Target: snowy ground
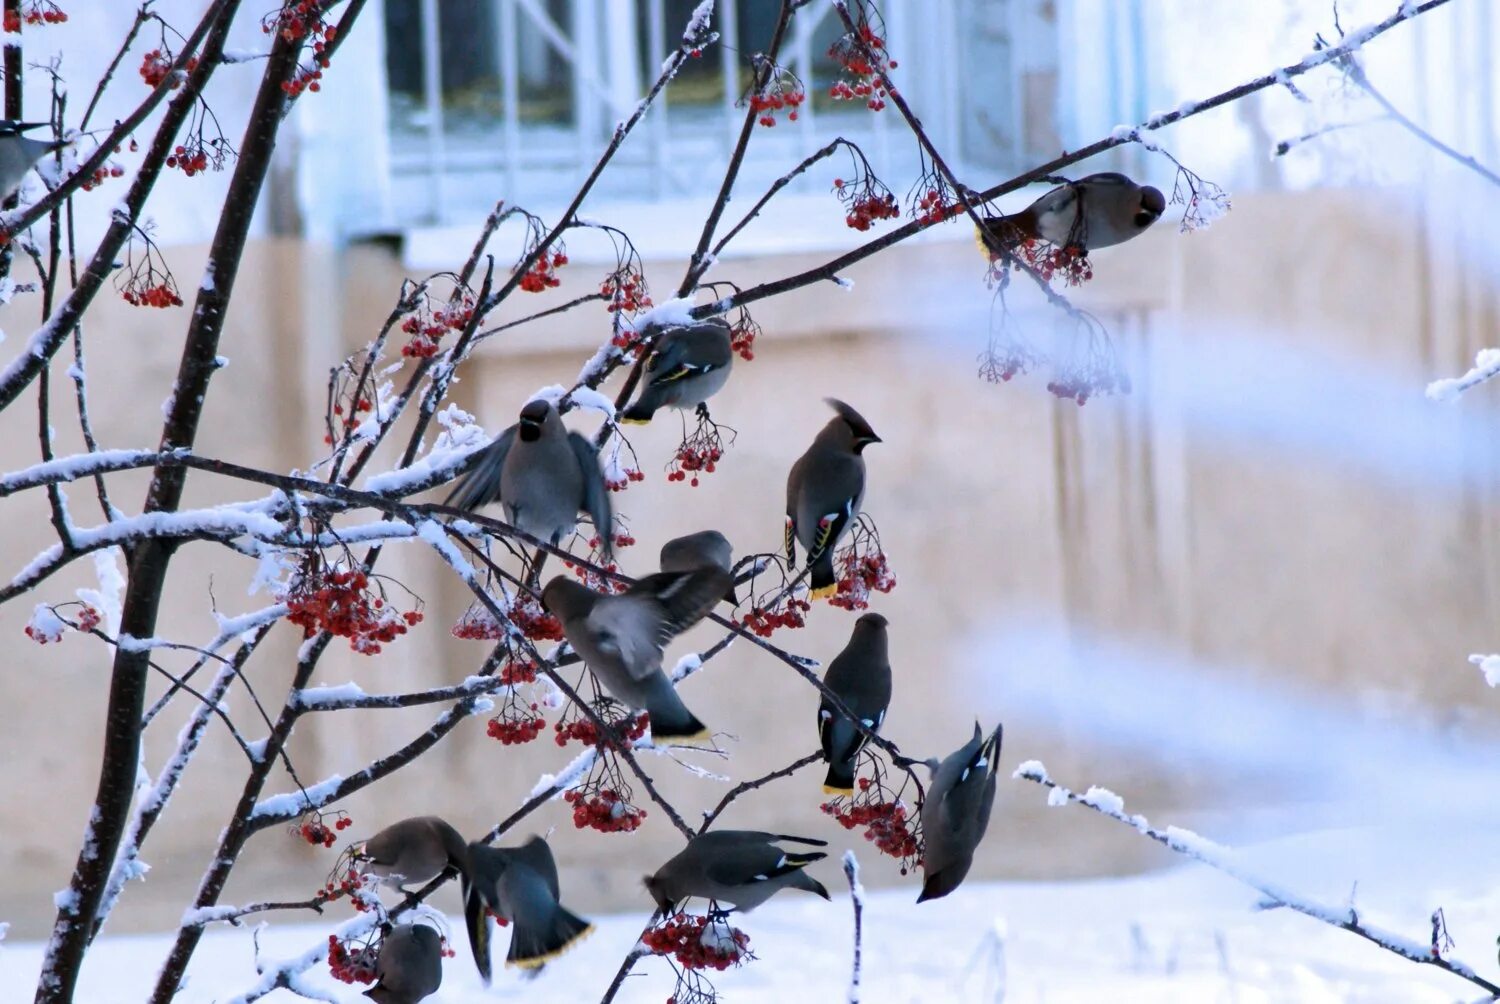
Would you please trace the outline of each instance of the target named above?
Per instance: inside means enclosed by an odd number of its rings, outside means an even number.
[[[1400,960],[1345,932],[1283,910],[1254,910],[1256,894],[1215,873],[1193,866],[1139,878],[1067,883],[977,883],[944,900],[916,906],[911,888],[870,893],[866,907],[864,1000],[870,1002],[1178,1002],[1394,1002],[1419,1004],[1482,1000],[1481,991],[1446,973]],[[1494,979],[1500,896],[1492,879],[1499,875],[1493,839],[1444,838],[1439,832],[1388,829],[1327,832],[1245,851],[1241,861],[1334,905],[1347,903],[1355,877],[1362,876],[1355,901],[1363,918],[1425,942],[1430,911],[1442,905],[1456,945],[1454,954]],[[821,876],[836,893],[833,903],[787,893],[740,921],[759,959],[715,979],[727,1004],[844,1001],[850,973],[851,914],[841,875],[830,862]],[[432,1001],[460,1004],[506,999],[558,1003],[597,1000],[639,931],[645,913],[598,918],[595,935],[528,983],[507,971],[487,990],[480,986],[464,946],[445,965],[445,986]],[[165,949],[163,936],[106,938],[90,955],[77,1000],[93,1004],[142,1001]],[[209,933],[194,960],[190,984],[178,999],[187,1002],[225,1001],[255,983],[249,931],[220,929]],[[0,1001],[29,999],[42,948],[36,944],[0,944]],[[266,959],[291,958],[326,937],[327,927],[301,924],[270,927],[260,938]],[[659,960],[646,960],[617,1000],[661,1004],[672,989],[672,975]],[[355,989],[331,981],[321,965],[313,982],[339,1001],[365,1001]],[[295,999],[281,990],[270,1001]]]

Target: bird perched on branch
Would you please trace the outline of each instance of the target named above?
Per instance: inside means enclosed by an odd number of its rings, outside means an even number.
[[[936,759],[925,762],[933,776],[921,808],[924,882],[917,903],[946,896],[959,886],[971,867],[974,853],[986,830],[996,792],[996,768],[1004,729],[1000,724],[986,740],[976,722],[971,740],[939,763]]]
[[[462,875],[467,869],[467,845],[457,830],[439,816],[422,816],[404,819],[383,829],[354,848],[354,857],[367,873],[376,875],[383,883],[400,888],[423,885],[450,867]]]
[[[661,911],[670,915],[682,901],[695,895],[748,912],[782,889],[795,887],[829,899],[826,887],[802,870],[808,865],[826,857],[826,853],[785,850],[776,844],[782,841],[825,847],[827,841],[754,831],[732,830],[713,830],[692,838],[685,848],[643,881]]]
[[[7,198],[15,192],[28,171],[43,156],[71,145],[72,140],[39,140],[24,136],[25,132],[48,125],[48,123],[28,123],[15,120],[0,120],[0,199]]]
[[[379,1004],[416,1004],[437,991],[442,984],[442,944],[438,932],[426,924],[406,924],[396,926],[382,938],[375,968],[377,982],[363,994]]]
[[[628,423],[647,424],[661,406],[682,409],[699,406],[706,415],[705,402],[725,385],[732,367],[733,356],[730,326],[722,318],[712,318],[701,323],[666,330],[658,339],[652,355],[647,363],[645,383],[636,401],[620,414],[621,420]]]
[[[838,413],[821,430],[808,450],[794,463],[787,480],[785,548],[789,564],[795,567],[795,546],[798,541],[806,548],[812,598],[830,596],[837,587],[832,557],[838,541],[859,515],[865,489],[866,470],[862,452],[868,444],[883,442],[867,422],[853,407],[830,397],[825,401]]]
[[[823,681],[828,690],[840,698],[867,729],[879,732],[891,700],[892,680],[888,654],[887,619],[879,613],[865,613],[856,622],[848,643],[829,665]],[[818,711],[818,731],[824,760],[829,764],[823,789],[826,794],[852,795],[857,755],[869,738],[859,730],[824,697]]]
[[[513,928],[505,965],[535,970],[567,950],[594,930],[594,925],[561,906],[558,873],[551,849],[543,838],[535,836],[517,848],[497,848],[478,843],[469,844],[470,872],[463,889],[466,923],[476,966],[487,985],[491,977],[489,912]]]
[[[659,560],[661,572],[685,572],[707,567],[716,567],[732,573],[733,547],[723,534],[715,530],[705,530],[672,539],[662,546]],[[733,580],[723,598],[733,606],[738,606],[738,601]]]
[[[708,730],[687,708],[661,667],[665,644],[701,620],[733,584],[731,574],[716,565],[687,572],[663,572],[643,577],[621,595],[603,595],[562,574],[549,581],[542,594],[543,606],[559,619],[566,639],[605,689],[618,700],[633,708],[647,711],[654,741],[684,743],[706,738]]]
[[[522,408],[518,423],[507,428],[479,454],[466,475],[446,500],[446,504],[470,511],[495,500],[501,501],[508,523],[556,546],[575,531],[579,510],[586,511],[593,522],[607,560],[612,552],[612,508],[594,447],[586,437],[566,429],[554,404],[546,400],[531,400]]]
[[[980,247],[991,259],[1009,251],[1023,240],[1041,239],[1062,248],[1074,248],[1084,252],[1119,244],[1145,231],[1160,218],[1167,204],[1161,191],[1151,186],[1141,186],[1123,174],[1105,171],[1053,188],[1019,213],[985,217],[985,227],[976,231]]]

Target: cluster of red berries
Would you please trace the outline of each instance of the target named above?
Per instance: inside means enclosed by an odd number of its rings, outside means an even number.
[[[370,411],[374,403],[368,398],[361,395],[352,402],[348,410],[351,416],[357,417],[360,413]],[[332,408],[332,414],[341,418],[345,415],[345,407],[341,401],[335,401]],[[325,434],[323,438],[325,445],[332,445],[333,439],[331,435]],[[345,422],[344,424],[346,429],[353,423]]]
[[[101,613],[91,605],[85,604],[80,609],[78,613],[78,622],[75,628],[82,632],[89,632],[95,629],[101,621]]]
[[[608,277],[600,286],[600,294],[608,301],[606,309],[611,312],[622,312],[631,313],[650,308],[653,304],[648,292],[644,277],[638,272],[631,270],[624,270]],[[629,345],[620,343],[622,332],[615,337],[615,344],[622,349]],[[633,333],[629,338],[634,339]]]
[[[846,225],[858,231],[867,231],[878,221],[900,217],[900,208],[894,195],[877,182],[867,181],[856,189],[855,185],[847,186],[843,179],[835,179],[834,188],[846,206]]]
[[[964,212],[962,204],[956,201],[948,202],[943,192],[936,188],[929,188],[918,200],[915,208],[917,222],[924,224],[934,224]]]
[[[621,470],[622,478],[612,478],[607,475],[604,480],[606,488],[612,492],[619,492],[625,490],[631,482],[645,481],[645,474],[637,468],[626,468]]]
[[[505,631],[486,608],[476,604],[466,611],[453,626],[450,633],[456,638],[467,640],[477,640],[494,641],[504,637]]]
[[[145,83],[150,87],[155,88],[165,80],[172,69],[175,57],[171,51],[158,48],[146,53],[138,72]],[[198,64],[197,56],[189,57],[184,69],[187,74],[193,72]],[[170,87],[174,90],[181,86],[183,76],[179,76],[171,81]]]
[[[710,921],[709,917],[677,913],[645,933],[641,940],[654,954],[675,956],[678,964],[687,969],[698,970],[710,968],[720,971],[739,965],[752,956],[749,951],[749,936],[741,930],[731,927],[721,920]]]
[[[602,738],[594,723],[584,717],[567,723],[559,722],[554,725],[555,741],[558,746],[564,746],[570,741],[577,741],[586,746],[615,749],[620,747],[612,740]],[[620,735],[625,749],[631,748],[634,742],[643,737],[649,725],[649,716],[643,712],[633,718],[611,723],[614,731]]]
[[[165,164],[168,169],[181,169],[186,176],[191,177],[207,170],[212,166],[216,171],[222,167],[224,159],[224,153],[219,143],[205,145],[199,140],[187,145],[177,145],[172,153],[166,159]],[[213,154],[209,152],[209,145],[213,146]]]
[[[640,826],[647,814],[645,810],[633,806],[613,789],[601,789],[591,796],[577,790],[570,790],[564,794],[564,800],[573,805],[573,820],[576,828],[591,828],[601,832],[632,832]]]
[[[555,270],[568,264],[569,259],[564,251],[560,250],[550,253],[543,252],[527,271],[523,274],[518,286],[523,292],[540,293],[549,288],[554,288],[560,285],[560,280],[556,277]]]
[[[317,894],[318,898],[325,900],[333,899],[343,895],[351,895],[358,889],[362,887],[363,879],[361,873],[350,867],[337,882],[332,877],[328,880],[322,890]]]
[[[842,37],[829,49],[829,54],[853,79],[852,83],[841,80],[834,83],[830,89],[830,97],[836,100],[863,100],[872,111],[879,111],[885,109],[887,92],[881,77],[884,71],[897,68],[898,64],[885,50],[885,42],[868,24],[858,30],[858,41],[848,35]]]
[[[28,624],[24,629],[25,636],[42,645],[52,642],[61,642],[63,635],[63,631],[68,625],[59,619],[53,622],[57,632],[51,633],[34,624]],[[84,603],[79,610],[76,631],[89,632],[96,628],[101,621],[101,615],[97,609]]]
[[[805,626],[805,613],[810,610],[810,604],[805,600],[793,598],[787,601],[785,607],[780,610],[765,610],[753,607],[737,622],[746,629],[761,637],[770,637],[773,632],[780,628],[798,629]]]
[[[871,591],[889,593],[896,586],[896,579],[884,554],[877,549],[873,553],[859,554],[857,550],[851,547],[840,557],[838,564],[840,575],[837,582],[837,591],[829,600],[830,605],[852,611],[867,609]]]
[[[1009,340],[1002,348],[992,344],[980,358],[979,376],[991,383],[1011,380],[1016,374],[1028,372],[1037,362],[1035,355],[1022,344]]]
[[[746,320],[731,328],[731,349],[745,360],[750,361],[754,359],[754,343],[758,334],[758,326]]]
[[[294,831],[310,844],[315,846],[332,847],[336,840],[336,833],[353,825],[352,819],[345,812],[339,811],[330,826],[322,813],[315,813],[296,827]]]
[[[82,182],[80,187],[85,191],[90,191],[102,185],[106,180],[123,176],[125,170],[119,163],[107,162],[94,171],[89,178]]]
[[[329,935],[328,963],[332,977],[347,984],[359,983],[370,984],[376,980],[376,961],[379,953],[374,946],[368,944],[360,945],[352,954],[346,945],[335,935]]]
[[[1092,266],[1084,249],[1075,245],[1059,247],[1038,239],[1025,239],[1018,242],[1014,249],[1015,256],[1033,269],[1044,281],[1051,282],[1055,276],[1061,278],[1067,286],[1077,286],[1093,277]]]
[[[304,629],[304,637],[310,637],[321,631],[347,638],[353,651],[368,655],[380,653],[382,644],[389,643],[423,620],[423,615],[418,609],[401,613],[387,606],[383,598],[369,593],[369,577],[361,569],[330,569],[304,578],[287,598],[288,620]]]
[[[1129,388],[1129,380],[1122,374],[1111,372],[1102,372],[1092,375],[1079,372],[1073,372],[1056,377],[1047,384],[1047,390],[1058,397],[1067,400],[1073,400],[1080,406],[1086,403],[1090,396],[1097,393],[1108,393],[1115,390],[1126,392]]]
[[[759,113],[757,120],[761,126],[772,127],[776,124],[775,113],[786,110],[788,120],[795,121],[798,117],[797,108],[806,101],[806,93],[795,80],[789,85],[785,85],[778,80],[767,88],[763,93],[750,95],[749,100],[750,108],[753,113]]]
[[[528,718],[508,719],[500,716],[490,719],[487,728],[487,735],[505,745],[518,745],[531,742],[539,736],[545,725],[545,719],[538,715]],[[534,712],[538,706],[531,703],[530,710]]]
[[[865,839],[874,843],[878,850],[903,862],[901,872],[906,875],[908,868],[920,864],[921,846],[908,820],[906,806],[900,801],[860,800],[870,787],[870,778],[861,778],[858,783],[862,794],[851,801],[840,798],[823,803],[820,808],[848,830],[863,825]]]
[[[449,331],[462,331],[472,319],[473,301],[471,297],[464,296],[461,303],[453,303],[429,312],[425,306],[418,312],[410,315],[402,322],[401,331],[412,337],[402,349],[402,356],[414,358],[431,358],[437,354],[441,338]]]
[[[699,473],[709,474],[715,472],[717,463],[723,456],[722,446],[711,442],[701,442],[698,437],[694,437],[681,443],[669,466],[668,480],[679,482],[686,480],[695,488],[699,485]]]
[[[512,687],[537,682],[538,668],[536,664],[528,660],[513,660],[506,663],[501,669],[499,675],[499,681],[504,685]],[[533,704],[532,710],[537,710]]]
[[[321,90],[322,68],[307,70],[299,68],[297,75],[291,79],[281,83],[281,88],[288,97],[294,99],[301,96],[304,91],[316,93]]]
[[[23,23],[29,25],[47,25],[65,23],[69,16],[55,4],[46,0],[34,0],[20,10],[4,11],[3,30],[6,34],[19,32]]]
[[[595,571],[593,567],[565,559],[562,564],[587,586],[595,591],[607,594],[615,594],[623,592],[627,587],[611,575],[619,572],[618,564],[613,561],[597,565],[604,572],[613,574],[607,575]]]
[[[525,637],[533,641],[561,641],[563,637],[562,625],[557,618],[543,609],[538,601],[529,595],[523,595],[516,599],[507,613],[508,619]]]
[[[279,32],[285,41],[290,42],[312,35],[321,35],[323,41],[331,41],[336,34],[334,26],[325,24],[322,17],[322,6],[319,0],[287,0],[280,10],[267,15],[262,21],[263,33]],[[317,52],[322,53],[322,48],[317,48]]]
[[[122,298],[129,304],[136,306],[144,306],[162,308],[181,306],[183,302],[172,279],[168,276],[158,283],[149,280],[129,282],[122,292]]]

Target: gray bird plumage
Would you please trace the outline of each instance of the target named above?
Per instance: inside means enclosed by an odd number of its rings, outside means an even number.
[[[882,442],[859,412],[839,400],[825,399],[837,413],[819,433],[810,447],[792,466],[787,483],[785,548],[789,564],[795,565],[795,546],[799,541],[807,551],[811,594],[814,599],[830,596],[837,588],[832,558],[839,539],[859,515],[865,490],[866,474],[862,450],[869,444]]]
[[[722,388],[730,375],[734,355],[729,325],[722,318],[713,318],[698,324],[671,329],[662,334],[647,365],[645,383],[636,401],[621,414],[621,420],[628,423],[648,423],[660,407],[684,409],[701,405]]]
[[[684,572],[706,567],[719,567],[726,571],[732,571],[733,553],[732,546],[723,534],[715,530],[705,530],[671,539],[660,550],[660,570],[664,572]],[[723,597],[733,606],[738,606],[738,601],[733,582]]]
[[[579,511],[588,512],[608,558],[612,550],[612,507],[600,470],[596,450],[586,437],[567,430],[551,401],[533,400],[522,409],[519,422],[503,431],[475,460],[472,466],[445,503],[469,511],[499,499],[508,523],[556,546],[575,531]]]
[[[1166,208],[1165,198],[1157,188],[1139,185],[1123,174],[1104,171],[1048,191],[1019,213],[985,218],[985,229],[979,232],[980,245],[992,256],[1008,250],[1022,239],[1042,239],[1060,247],[1077,247],[1085,252],[1122,243],[1143,232],[1158,220]]]
[[[946,896],[959,886],[971,867],[974,853],[986,830],[996,792],[998,759],[1004,730],[1000,724],[986,740],[976,722],[972,739],[939,763],[929,762],[933,777],[921,808],[924,882],[917,903]]]
[[[53,141],[32,139],[23,135],[25,131],[41,127],[47,123],[28,123],[11,120],[0,120],[0,199],[7,198],[15,192],[32,166],[45,155],[71,144],[70,140]]]
[[[461,872],[467,864],[466,844],[458,832],[444,820],[435,816],[423,816],[405,819],[387,827],[365,841],[355,852],[365,871],[379,877],[384,883],[400,887],[422,886],[450,866]]]
[[[643,881],[660,910],[671,914],[683,900],[696,896],[748,912],[783,888],[803,889],[829,900],[827,888],[802,870],[808,865],[825,857],[827,853],[785,850],[776,844],[785,841],[824,847],[827,841],[754,831],[714,830],[691,839],[685,848]]]
[[[824,676],[824,685],[842,700],[866,727],[878,732],[885,718],[892,694],[892,678],[888,652],[887,619],[878,613],[867,613],[857,620],[846,647],[831,662]],[[852,795],[857,755],[869,739],[824,698],[818,710],[818,729],[822,752],[828,768],[823,791],[835,795]]]
[[[376,965],[377,982],[363,994],[379,1004],[416,1004],[437,991],[442,984],[442,956],[441,939],[437,931],[425,924],[397,925],[382,939]]]
[[[657,741],[682,743],[705,738],[708,729],[687,709],[662,669],[663,648],[671,639],[694,625],[712,609],[733,581],[729,573],[715,566],[684,572],[663,572],[643,577],[621,595],[602,595],[561,574],[551,579],[542,593],[543,606],[558,618],[568,641],[609,694],[632,708],[648,711],[652,736]]]
[[[516,848],[496,848],[477,843],[469,845],[469,877],[463,888],[466,923],[476,965],[486,985],[491,979],[489,910],[513,928],[505,965],[535,970],[567,950],[594,930],[592,924],[561,906],[557,868],[548,843],[537,835]]]

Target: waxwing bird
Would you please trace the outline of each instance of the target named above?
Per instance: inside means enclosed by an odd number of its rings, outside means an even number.
[[[469,845],[470,875],[463,888],[466,922],[475,963],[486,985],[491,979],[489,911],[513,928],[505,966],[534,970],[561,954],[594,930],[593,925],[561,906],[557,867],[547,842],[537,835],[517,848],[497,848],[478,843]]]
[[[47,125],[47,123],[29,123],[12,120],[0,120],[0,199],[7,198],[17,190],[26,174],[41,157],[71,144],[72,140],[40,140],[27,137],[22,133]]]
[[[732,575],[721,568],[712,566],[687,572],[663,572],[643,577],[620,595],[601,595],[563,574],[552,578],[543,591],[542,604],[560,620],[566,638],[603,687],[616,699],[635,709],[648,711],[654,741],[684,743],[706,738],[708,730],[685,706],[661,666],[665,643],[702,619],[732,585]]]
[[[972,740],[940,762],[927,761],[933,777],[921,807],[921,819],[924,843],[923,858],[924,882],[917,903],[946,896],[959,886],[971,867],[974,853],[985,832],[995,796],[997,780],[996,770],[1003,730],[1000,724],[986,740],[976,722]]]
[[[826,887],[802,870],[808,865],[827,856],[825,852],[788,851],[776,845],[780,840],[823,847],[827,841],[754,831],[732,830],[713,830],[690,839],[686,847],[643,881],[660,910],[670,915],[683,900],[694,896],[706,898],[721,906],[727,904],[747,913],[783,888],[797,888],[830,899]]]
[[[441,939],[437,931],[425,924],[397,925],[382,939],[376,965],[377,983],[363,994],[379,1004],[416,1004],[437,991],[442,983],[442,954]]]
[[[388,826],[356,847],[353,853],[366,871],[379,877],[383,883],[400,888],[423,885],[450,867],[462,873],[467,865],[466,843],[457,831],[446,821],[435,815],[409,818]]]
[[[829,596],[837,589],[832,557],[838,541],[859,514],[865,490],[865,463],[861,453],[867,445],[883,441],[860,414],[843,402],[830,398],[824,400],[837,412],[793,466],[787,481],[786,529],[785,546],[789,564],[795,566],[795,544],[800,541],[807,552],[807,564],[811,570],[810,587],[813,599]]]
[[[659,339],[646,367],[645,384],[635,402],[620,415],[622,422],[642,424],[649,423],[657,410],[662,407],[685,409],[696,406],[703,407],[706,415],[705,402],[725,385],[732,367],[733,355],[729,324],[721,318],[712,318],[701,323],[667,330]]]
[[[706,530],[674,538],[663,545],[660,554],[660,569],[664,572],[684,572],[706,567],[717,567],[732,572],[733,547],[723,534],[715,530]],[[733,606],[738,606],[738,601],[733,580],[723,598]]]
[[[986,226],[977,235],[982,249],[993,258],[1025,239],[1041,239],[1060,247],[1075,247],[1085,252],[1122,243],[1143,232],[1158,220],[1167,206],[1162,192],[1151,186],[1140,186],[1123,174],[1108,172],[1094,174],[1051,190],[1017,214],[985,217]]]
[[[857,620],[848,643],[829,665],[824,677],[824,685],[842,700],[866,728],[879,732],[891,700],[892,680],[888,654],[887,618],[877,613],[866,613]],[[825,696],[820,704],[818,715],[818,731],[824,759],[829,765],[823,789],[826,794],[852,795],[857,754],[867,742],[867,737],[831,705]]]
[[[478,459],[447,499],[445,503],[469,511],[499,499],[508,523],[556,546],[575,531],[579,510],[587,512],[609,558],[612,538],[612,508],[599,466],[597,452],[586,437],[566,429],[552,401],[533,399],[522,408],[518,422],[505,430],[478,455]]]

